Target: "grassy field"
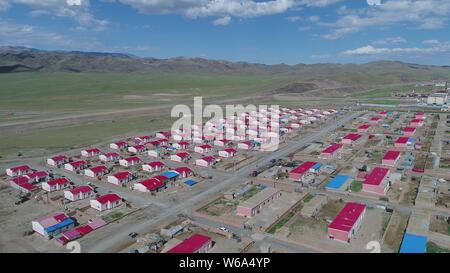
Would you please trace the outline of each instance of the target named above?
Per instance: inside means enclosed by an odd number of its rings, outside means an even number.
[[[151,120],[147,117],[141,117],[139,118],[127,119],[112,121],[99,122],[92,124],[86,124],[57,128],[37,129],[26,133],[16,132],[9,132],[1,135],[0,150],[0,157],[20,153],[24,156],[29,156],[34,155],[36,149],[39,149],[41,153],[52,153],[61,152],[73,148],[78,148],[98,143],[117,135],[128,134],[132,134],[133,132],[152,131],[165,128],[170,126],[170,119],[155,120]]]
[[[393,93],[398,92],[406,92],[414,90],[417,92],[430,92],[435,88],[433,87],[415,87],[415,85],[411,85],[409,84],[407,85],[403,85],[388,87],[379,88],[367,91],[356,93],[352,95],[353,98],[362,99],[381,98],[385,98],[392,97]]]
[[[0,93],[2,97],[0,104],[1,111],[43,111],[48,112],[92,110],[125,108],[158,105],[162,102],[172,103],[184,99],[192,100],[193,95],[202,95],[206,97],[229,98],[251,95],[264,90],[269,90],[283,85],[291,79],[286,76],[225,75],[191,74],[121,74],[99,73],[59,73],[17,73],[0,75]]]

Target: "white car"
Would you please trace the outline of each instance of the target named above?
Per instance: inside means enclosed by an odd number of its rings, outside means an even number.
[[[221,227],[218,229],[224,232],[229,232],[229,230],[228,229],[224,227]]]

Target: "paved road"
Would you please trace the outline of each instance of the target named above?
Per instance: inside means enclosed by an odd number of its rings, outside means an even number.
[[[151,219],[146,220],[133,225],[128,225],[120,229],[113,235],[99,242],[93,242],[89,245],[81,246],[88,252],[116,252],[118,247],[125,241],[129,241],[128,234],[131,232],[145,233],[155,224],[171,216],[175,216],[185,209],[192,207],[211,196],[214,195],[236,183],[241,182],[254,170],[256,165],[261,166],[270,163],[271,160],[283,157],[325,136],[332,131],[352,120],[361,114],[357,112],[342,116],[338,121],[333,119],[328,123],[322,126],[315,132],[300,139],[299,141],[273,152],[269,152],[263,157],[235,172],[231,177],[224,180],[220,183],[186,200],[180,204],[161,211],[161,213]]]

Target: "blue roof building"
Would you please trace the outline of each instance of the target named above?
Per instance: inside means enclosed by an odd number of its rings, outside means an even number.
[[[425,253],[426,249],[427,237],[424,236],[407,233],[405,233],[401,246],[400,251],[400,253]]]
[[[342,175],[338,175],[330,181],[326,186],[325,189],[330,189],[339,190],[345,183],[354,177]]]

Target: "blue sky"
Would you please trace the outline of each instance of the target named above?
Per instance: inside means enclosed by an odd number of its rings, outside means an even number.
[[[450,65],[450,1],[446,0],[0,0],[0,45],[25,46],[53,50],[73,50],[130,53],[144,57],[168,58],[177,56],[198,57],[273,64],[278,63],[324,63],[328,62],[361,63],[378,60],[397,60],[416,63]]]

